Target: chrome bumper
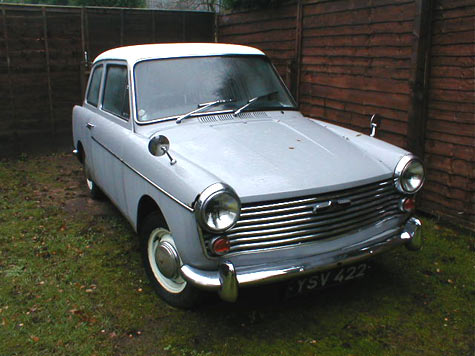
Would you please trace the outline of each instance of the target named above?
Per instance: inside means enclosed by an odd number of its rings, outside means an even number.
[[[217,291],[221,298],[226,301],[233,302],[237,300],[239,287],[251,286],[282,281],[295,277],[335,268],[355,263],[384,252],[402,244],[411,250],[417,250],[421,248],[423,243],[422,226],[420,220],[411,217],[406,223],[403,229],[392,233],[388,238],[373,243],[371,239],[362,243],[339,250],[329,252],[303,259],[287,261],[275,265],[256,268],[256,266],[240,268],[236,270],[233,264],[228,261],[223,262],[216,271],[205,271],[186,265],[181,266],[181,273],[185,280],[199,288],[212,291]]]

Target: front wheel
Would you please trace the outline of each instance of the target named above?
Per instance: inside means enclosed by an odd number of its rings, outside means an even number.
[[[141,246],[141,252],[144,265],[147,274],[155,290],[160,297],[170,305],[181,308],[189,308],[197,304],[200,300],[202,296],[202,292],[185,281],[180,274],[179,270],[182,263],[177,251],[173,237],[170,232],[166,227],[161,216],[157,211],[147,216],[144,221],[140,230]]]

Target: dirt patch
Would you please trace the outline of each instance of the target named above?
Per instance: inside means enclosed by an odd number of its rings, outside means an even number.
[[[63,153],[59,155],[61,159],[58,159],[58,155],[44,156],[43,167],[45,164],[51,167],[53,172],[55,172],[52,178],[50,172],[49,179],[32,182],[36,199],[40,202],[41,206],[46,207],[50,206],[61,207],[69,214],[77,214],[86,213],[90,216],[109,216],[118,215],[118,211],[105,196],[102,200],[95,200],[91,198],[87,189],[82,165],[78,161],[72,154]]]

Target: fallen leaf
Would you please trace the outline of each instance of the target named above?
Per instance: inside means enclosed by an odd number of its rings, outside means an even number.
[[[34,342],[38,342],[39,341],[39,337],[35,336],[30,336],[30,337]]]

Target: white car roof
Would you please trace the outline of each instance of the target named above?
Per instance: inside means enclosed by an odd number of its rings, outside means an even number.
[[[94,63],[101,60],[126,60],[131,66],[140,60],[186,57],[208,56],[221,55],[230,55],[234,54],[241,55],[264,55],[264,53],[256,48],[240,45],[213,43],[169,43],[165,44],[154,44],[138,45],[115,48],[104,52],[94,59]]]

